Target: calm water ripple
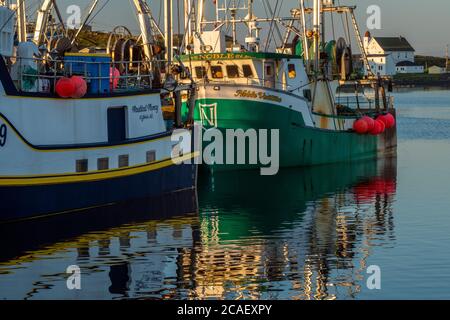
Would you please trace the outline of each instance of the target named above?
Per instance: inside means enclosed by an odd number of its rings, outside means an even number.
[[[195,211],[196,202],[193,194],[184,197],[188,204],[178,205],[184,212],[173,208],[173,200],[144,210],[133,205],[90,212],[84,215],[0,227],[0,299],[387,299],[450,298],[450,201],[448,183],[450,177],[450,92],[446,91],[396,93],[399,122],[399,159],[303,169],[282,170],[277,177],[260,177],[257,172],[249,172],[203,175],[199,182],[198,200],[200,214],[183,214]],[[82,291],[69,291],[66,286],[66,267],[77,264],[82,270]],[[382,269],[382,289],[373,291],[366,288],[367,268],[376,264]]]

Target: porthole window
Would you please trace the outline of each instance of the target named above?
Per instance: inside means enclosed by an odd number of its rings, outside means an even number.
[[[99,171],[106,170],[110,169],[109,168],[109,158],[99,158],[97,162],[97,167]]]
[[[119,164],[119,168],[121,168],[128,167],[129,165],[129,155],[120,155],[118,160]]]
[[[148,151],[146,155],[146,157],[147,163],[151,163],[156,161],[156,151],[151,150],[153,151]]]
[[[76,163],[76,172],[79,173],[88,172],[88,161],[87,159],[83,159],[81,160],[77,160]]]

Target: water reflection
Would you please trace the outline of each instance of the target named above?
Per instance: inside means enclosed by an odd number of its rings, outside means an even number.
[[[396,191],[396,159],[385,161],[285,170],[275,177],[262,177],[256,172],[223,173],[204,177],[199,182],[199,198],[200,214],[169,218],[144,215],[143,219],[120,220],[111,218],[110,209],[98,219],[104,224],[81,229],[82,224],[70,225],[71,235],[54,228],[58,225],[17,227],[22,235],[39,228],[46,229],[39,241],[22,241],[13,230],[2,232],[2,248],[10,244],[0,255],[0,298],[61,299],[109,299],[113,298],[186,299],[218,298],[223,299],[317,299],[355,298],[362,289],[368,259],[376,246],[391,246],[395,238],[392,208]],[[82,291],[67,291],[65,269],[72,264],[80,265],[82,272]],[[130,215],[139,211],[122,208],[117,211]],[[170,211],[172,206],[181,202],[171,202],[164,211]],[[9,240],[12,234],[16,235],[16,242]]]
[[[363,279],[367,260],[373,247],[395,240],[392,206],[396,190],[396,160],[389,161],[288,170],[273,178],[261,177],[253,172],[217,175],[211,178],[200,193],[200,202],[203,216],[201,222],[202,250],[197,249],[194,261],[196,285],[195,292],[197,297],[277,299],[327,299],[355,297],[360,290],[360,283]]]

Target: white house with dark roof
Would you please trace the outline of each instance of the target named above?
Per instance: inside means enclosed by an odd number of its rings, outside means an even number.
[[[370,32],[366,32],[364,39],[364,47],[373,73],[383,76],[390,76],[399,73],[424,73],[424,67],[415,63],[415,50],[404,37],[372,37]]]

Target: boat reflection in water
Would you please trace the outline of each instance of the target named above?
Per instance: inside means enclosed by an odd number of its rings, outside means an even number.
[[[394,239],[393,207],[396,191],[396,158],[381,161],[327,166],[304,169],[283,170],[277,177],[260,177],[254,172],[230,174],[211,177],[210,182],[200,193],[201,197],[202,220],[201,233],[203,249],[198,252],[194,261],[196,273],[196,294],[201,297],[247,298],[262,299],[317,299],[356,298],[366,275],[366,261],[374,246],[381,245]]]
[[[385,161],[284,170],[274,177],[259,177],[259,171],[227,172],[204,177],[199,182],[199,197],[200,215],[192,215],[176,218],[129,223],[117,220],[115,226],[106,224],[103,229],[82,230],[68,238],[54,240],[26,250],[23,241],[14,259],[11,251],[0,261],[0,298],[67,299],[109,299],[113,298],[192,299],[216,298],[221,299],[356,299],[365,285],[367,261],[377,247],[388,246],[394,239],[394,220],[392,211],[396,190],[396,159]],[[82,272],[82,290],[68,290],[66,285],[67,275],[65,271],[68,265],[78,265]],[[16,247],[15,243],[4,238],[1,243]]]

